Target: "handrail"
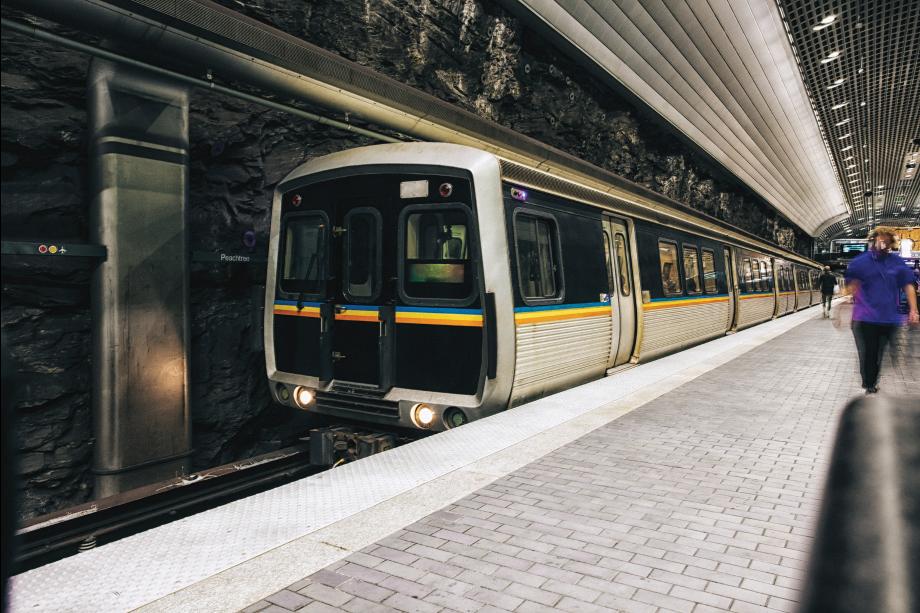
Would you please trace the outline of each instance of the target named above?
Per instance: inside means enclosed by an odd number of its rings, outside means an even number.
[[[835,443],[800,613],[883,611],[887,613],[910,613],[920,607],[920,584],[916,580],[920,571],[920,397],[898,398],[874,395],[851,401],[842,414]]]

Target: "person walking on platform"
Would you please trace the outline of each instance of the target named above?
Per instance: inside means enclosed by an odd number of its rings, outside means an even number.
[[[849,265],[845,274],[845,280],[854,297],[853,321],[852,325],[859,356],[862,385],[867,394],[877,393],[882,356],[897,327],[904,323],[904,317],[899,311],[899,292],[903,289],[908,298],[908,321],[912,324],[918,323],[917,297],[913,289],[913,274],[902,258],[892,251],[896,238],[895,231],[892,227],[878,226],[868,235],[869,250],[856,258]]]
[[[823,318],[829,318],[831,313],[832,302],[837,281],[836,277],[832,274],[829,266],[825,266],[819,278],[819,282],[822,295]]]

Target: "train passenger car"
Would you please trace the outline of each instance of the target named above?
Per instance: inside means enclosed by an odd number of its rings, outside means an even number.
[[[273,203],[265,311],[266,366],[273,398],[282,404],[368,423],[442,430],[560,390],[774,317],[787,311],[779,308],[774,261],[781,256],[806,272],[815,265],[801,257],[763,244],[708,218],[659,205],[652,209],[627,193],[610,194],[469,147],[435,143],[408,143],[355,149],[312,160],[293,171],[276,188]]]
[[[805,266],[797,263],[794,267],[795,273],[796,310],[801,310],[815,304],[812,301],[810,269]]]
[[[731,250],[714,240],[641,220],[635,222],[642,288],[642,312],[643,330],[639,353],[644,359],[654,358],[721,335],[734,328],[735,302],[733,294],[729,292],[730,277],[725,274],[730,270]]]
[[[739,281],[739,300],[738,329],[745,328],[771,319],[774,315],[776,300],[773,281],[772,262],[765,254],[742,248],[736,250],[736,269]]]
[[[809,270],[809,276],[811,291],[811,304],[814,305],[821,304],[822,299],[821,295],[819,278],[820,272],[817,270]]]

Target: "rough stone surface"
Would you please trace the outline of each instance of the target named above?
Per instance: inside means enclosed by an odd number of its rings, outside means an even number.
[[[417,4],[380,0],[253,1],[246,4],[225,0],[221,3],[466,109],[569,152],[768,239],[805,252],[810,240],[776,215],[745,187],[719,178],[700,157],[533,34],[495,2],[476,0],[431,0]],[[91,496],[91,328],[89,286],[92,264],[43,265],[24,257],[4,257],[2,327],[11,339],[21,381],[13,400],[19,418],[18,445],[23,470],[21,515],[29,517],[81,502]],[[7,32],[2,39],[2,235],[4,240],[87,241],[88,233],[86,106],[87,57]],[[281,446],[301,427],[303,417],[271,404],[266,387],[260,311],[264,294],[264,268],[260,265],[195,263],[192,268],[191,397],[196,470]],[[366,144],[369,140],[245,103],[195,91],[191,98],[191,125],[189,233],[192,251],[245,253],[240,237],[254,229],[257,241],[252,255],[265,256],[272,187],[293,168],[311,157]],[[76,38],[86,37],[34,19],[39,26]],[[4,7],[3,16],[27,22],[27,17]]]

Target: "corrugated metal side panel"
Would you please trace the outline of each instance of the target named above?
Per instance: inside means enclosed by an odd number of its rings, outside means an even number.
[[[646,359],[678,347],[691,345],[695,342],[700,341],[724,334],[727,328],[729,301],[648,310],[643,313],[643,338],[640,350],[640,359]]]
[[[607,315],[566,321],[516,325],[517,350],[515,374],[512,395],[513,399],[530,397],[541,394],[548,390],[559,389],[574,378],[585,379],[604,375],[609,357],[611,338],[611,317]]]
[[[810,291],[798,291],[797,294],[798,302],[798,306],[799,310],[809,306],[810,298]]]
[[[792,293],[787,295],[783,296],[780,313],[785,314],[791,312],[794,308],[795,301],[795,297]]]
[[[774,300],[773,296],[760,297],[747,299],[741,301],[739,312],[739,328],[746,327],[766,320],[772,318],[774,307]]]

